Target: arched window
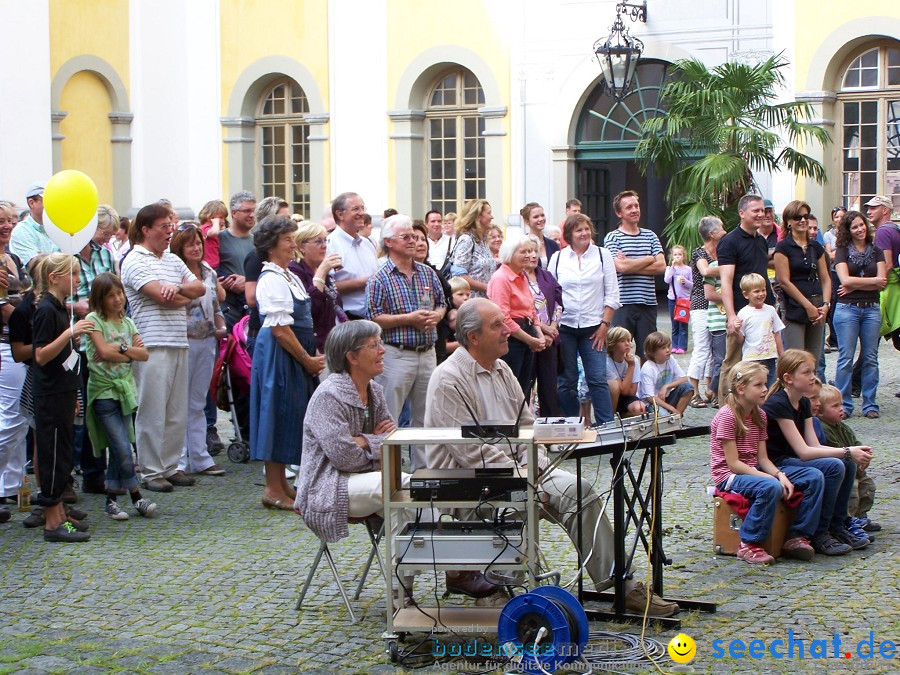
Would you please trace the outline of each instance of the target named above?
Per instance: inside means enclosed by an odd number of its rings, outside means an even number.
[[[842,191],[843,203],[850,208],[858,209],[874,195],[884,194],[893,200],[895,213],[900,211],[900,42],[891,42],[868,48],[852,60],[843,75],[838,96],[841,119],[841,145]]]
[[[575,134],[576,150],[576,195],[582,202],[582,210],[592,218],[597,232],[598,241],[602,241],[605,234],[617,226],[612,206],[613,195],[623,189],[635,189],[642,194],[642,203],[647,221],[663,222],[665,207],[660,189],[648,193],[648,181],[640,174],[634,161],[636,148],[641,136],[641,126],[644,121],[664,114],[661,102],[661,92],[669,81],[669,62],[642,58],[637,65],[630,90],[620,102],[609,95],[602,77],[588,95],[580,112]]]
[[[301,87],[291,79],[282,79],[267,89],[262,99],[256,121],[258,132],[259,158],[258,162],[262,196],[278,196],[284,198],[291,206],[292,212],[301,214],[305,217],[310,217],[310,180],[309,125],[303,116],[310,111],[307,99]]]
[[[485,121],[477,109],[485,103],[483,90],[477,78],[467,69],[457,68],[439,75],[425,102],[428,151],[428,169],[426,179],[426,204],[442,213],[457,211],[466,200],[485,197]]]
[[[645,120],[664,114],[660,101],[661,91],[668,82],[668,62],[643,59],[637,65],[631,89],[621,101],[617,101],[607,94],[605,83],[601,80],[587,98],[576,131],[576,144],[581,148],[586,148],[593,144],[623,144],[630,151],[641,138],[641,125]]]

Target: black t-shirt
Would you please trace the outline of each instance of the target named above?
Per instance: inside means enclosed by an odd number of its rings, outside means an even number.
[[[818,274],[818,261],[825,253],[824,247],[814,240],[807,245],[807,252],[789,235],[775,246],[775,253],[785,255],[788,261],[790,280],[804,296],[808,298],[813,295],[822,295],[822,289]],[[808,319],[805,309],[785,292],[784,303],[787,320],[798,323],[806,323]]]
[[[62,366],[72,351],[72,342],[70,338],[57,356],[43,366],[38,365],[35,361],[33,372],[35,396],[56,394],[80,389],[82,382],[79,373],[74,370],[67,370]],[[69,317],[64,306],[48,291],[43,296],[35,311],[33,321],[33,344],[35,348],[42,347],[52,343],[56,338],[70,327]]]
[[[775,305],[775,299],[767,276],[768,266],[768,246],[765,238],[757,233],[749,234],[739,226],[727,234],[718,242],[717,253],[719,267],[726,265],[735,265],[732,287],[734,309],[735,313],[748,304],[740,288],[741,280],[745,274],[756,273],[762,276],[766,281],[767,295],[765,303]]]
[[[872,278],[878,275],[877,264],[885,259],[882,249],[872,244],[873,252],[869,264],[863,268],[850,261],[848,255],[848,246],[835,248],[834,266],[840,263],[847,263],[849,276],[860,277]],[[880,290],[856,290],[845,295],[837,297],[837,303],[864,302],[879,302]]]
[[[792,447],[787,441],[778,423],[778,419],[789,419],[793,421],[801,436],[805,438],[804,433],[806,420],[812,417],[810,400],[805,397],[801,397],[797,410],[792,406],[786,391],[780,390],[774,394],[763,404],[762,409],[766,413],[768,438],[766,447],[769,458],[776,464],[786,458],[797,457],[796,453]]]
[[[35,310],[34,295],[34,291],[28,291],[23,297],[21,302],[13,311],[10,316],[8,321],[9,327],[9,338],[10,342],[17,342],[26,345],[31,345],[33,341],[33,336],[32,323]],[[23,362],[30,366],[33,362],[33,358],[29,358]]]
[[[245,281],[250,282],[257,282],[262,271],[263,263],[254,249],[247,254],[244,260],[244,271]],[[261,327],[261,322],[258,307],[258,303],[254,303],[254,305],[250,310],[249,329],[253,334],[258,333]]]

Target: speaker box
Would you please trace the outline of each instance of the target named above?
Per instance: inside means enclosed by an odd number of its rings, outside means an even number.
[[[714,497],[714,522],[713,541],[714,551],[721,555],[736,555],[740,542],[739,529],[743,521],[731,508],[725,500],[720,497]],[[773,557],[780,557],[782,546],[785,541],[794,518],[794,509],[785,506],[784,502],[779,502],[769,536],[763,546],[764,550]]]

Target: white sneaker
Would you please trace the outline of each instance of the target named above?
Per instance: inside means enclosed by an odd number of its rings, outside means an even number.
[[[147,518],[151,518],[157,508],[157,505],[146,498],[140,498],[134,505],[139,514]]]
[[[106,504],[105,512],[114,520],[121,521],[128,520],[129,516],[127,512],[122,509],[117,502],[113,501]]]

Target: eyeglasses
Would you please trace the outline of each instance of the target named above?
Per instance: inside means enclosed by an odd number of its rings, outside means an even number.
[[[197,229],[197,225],[193,223],[187,222],[179,225],[175,230],[179,232],[186,231],[193,229]]]
[[[241,209],[237,209],[232,212],[233,213],[245,213],[250,214],[248,213],[252,213],[256,210],[253,208],[245,208]]]
[[[384,346],[384,342],[380,339],[372,343],[361,346],[353,351],[358,351],[362,349],[379,349]]]
[[[807,222],[810,218],[810,214],[799,214],[801,215],[794,216],[792,219],[797,221],[801,221],[806,220]]]
[[[319,246],[323,246],[327,244],[327,240],[324,238],[316,238],[318,239],[313,239],[305,241],[304,244],[313,244]]]
[[[415,238],[416,237],[412,234],[403,234],[399,235],[395,235],[390,239],[399,239],[403,241],[409,241]]]

